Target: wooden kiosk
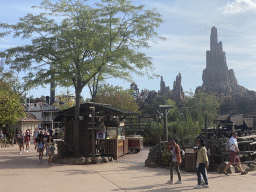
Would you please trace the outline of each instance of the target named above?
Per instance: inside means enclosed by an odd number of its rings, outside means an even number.
[[[123,121],[126,116],[139,115],[139,114],[131,111],[105,104],[89,102],[80,105],[79,128],[79,134],[80,154],[85,157],[96,156],[98,155],[111,156],[115,159],[127,153],[128,153],[128,141],[125,137],[125,130]],[[65,133],[64,140],[69,146],[73,146],[73,137],[74,117],[75,107],[73,107],[59,112],[58,120],[61,120],[65,128]]]

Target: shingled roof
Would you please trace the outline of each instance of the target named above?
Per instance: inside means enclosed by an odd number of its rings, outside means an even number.
[[[233,115],[230,117],[230,121],[234,123],[235,123],[235,125],[239,126],[243,125],[243,114],[239,114],[237,115]]]
[[[230,118],[230,114],[225,114],[227,115],[222,115],[217,118],[217,121],[226,121]]]
[[[253,118],[244,118],[244,120],[243,118],[244,122],[248,128],[253,128]]]
[[[91,102],[86,102],[88,103],[81,104],[80,107],[80,114],[78,115],[82,116],[89,115],[91,112],[90,107],[95,107],[95,115],[98,116],[124,116],[139,115],[139,113],[128,110],[110,105],[108,104],[97,103]],[[75,107],[71,107],[71,108],[63,110],[59,112],[59,116],[74,116],[75,112]]]
[[[41,122],[41,120],[39,120],[32,114],[27,114],[25,118],[21,118],[20,121],[21,122]]]

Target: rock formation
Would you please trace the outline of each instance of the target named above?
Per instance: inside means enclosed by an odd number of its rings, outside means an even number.
[[[228,69],[225,52],[223,51],[222,42],[218,42],[217,28],[213,27],[211,28],[210,43],[210,51],[206,51],[206,69],[203,70],[202,78],[203,82],[202,86],[196,88],[196,93],[200,91],[217,94],[223,101],[223,113],[228,113],[228,110],[237,113],[242,113],[244,114],[250,112],[255,109],[256,105],[256,96],[254,91],[250,91],[242,86],[238,85],[236,77],[234,72],[232,69]]]
[[[210,51],[206,51],[206,69],[203,70],[203,75],[202,77],[203,83],[202,87],[198,87],[196,91],[196,92],[201,89],[202,89],[208,92],[229,93],[233,91],[238,88],[237,81],[233,70],[231,69],[229,70],[227,65],[225,52],[223,51],[222,42],[218,42],[218,40],[217,29],[213,26],[211,30],[210,43]]]
[[[173,88],[171,92],[171,99],[173,99],[176,103],[178,107],[184,99],[184,94],[183,89],[181,83],[181,74],[179,73],[180,74],[176,76],[176,81],[174,81],[173,86]]]
[[[163,80],[163,78],[161,75],[160,87],[159,94],[162,95],[167,95],[167,98],[169,98],[171,94],[170,88],[168,85],[166,88],[165,83]]]

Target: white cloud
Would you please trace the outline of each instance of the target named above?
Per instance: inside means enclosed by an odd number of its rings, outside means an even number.
[[[232,3],[229,3],[224,7],[220,9],[222,10],[224,14],[237,14],[243,12],[250,11],[254,11],[252,10],[256,11],[256,1],[254,0],[237,0]]]

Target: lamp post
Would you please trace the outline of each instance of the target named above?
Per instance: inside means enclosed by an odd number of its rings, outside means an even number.
[[[167,120],[167,115],[169,111],[170,108],[174,108],[174,106],[172,105],[159,105],[159,107],[164,109],[164,136],[163,140],[166,141],[168,141],[168,135]]]

